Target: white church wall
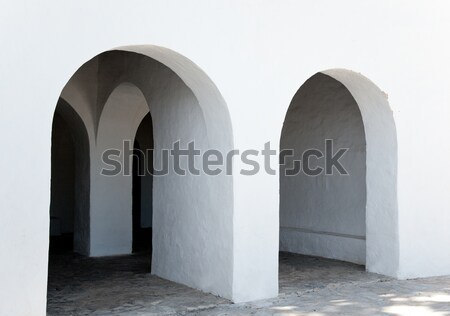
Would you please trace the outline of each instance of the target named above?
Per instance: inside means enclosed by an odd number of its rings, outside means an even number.
[[[450,174],[446,167],[450,146],[446,138],[450,131],[449,45],[450,11],[446,2],[410,2],[406,5],[389,1],[308,3],[270,1],[262,4],[222,1],[199,1],[198,5],[180,1],[145,1],[126,7],[117,1],[110,1],[107,6],[100,2],[68,2],[43,1],[33,3],[20,1],[4,3],[0,15],[0,30],[4,47],[1,51],[1,125],[0,141],[4,154],[0,158],[2,177],[0,184],[0,223],[9,223],[0,229],[0,252],[8,257],[1,261],[0,313],[7,315],[45,315],[49,220],[51,122],[59,94],[75,70],[84,62],[98,53],[121,45],[152,44],[167,47],[189,58],[202,68],[217,86],[228,106],[233,127],[234,147],[244,149],[261,148],[266,141],[271,141],[272,148],[278,148],[281,128],[289,103],[301,84],[319,70],[340,67],[362,73],[388,94],[397,130],[398,154],[398,221],[381,223],[399,227],[371,260],[381,259],[381,267],[392,267],[390,274],[403,278],[450,274],[449,229],[450,185],[447,180]],[[253,177],[238,175],[233,178],[233,235],[231,297],[237,301],[275,296],[277,292],[278,208],[278,177],[261,173]],[[387,255],[383,247],[390,247],[391,239],[398,240],[398,256]],[[171,66],[182,72],[186,64],[174,62]],[[193,87],[197,83],[193,79],[188,86]],[[236,161],[236,169],[243,165]],[[275,157],[272,166],[278,165]]]

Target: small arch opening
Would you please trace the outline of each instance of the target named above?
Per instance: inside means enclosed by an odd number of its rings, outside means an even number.
[[[334,281],[351,279],[365,270],[387,275],[394,276],[398,265],[398,239],[396,181],[397,165],[396,131],[392,113],[385,93],[360,74],[345,69],[335,69],[317,73],[306,81],[295,94],[288,108],[281,135],[280,154],[280,245],[281,257],[280,292],[291,282],[283,276],[289,268],[284,264],[289,262],[298,269],[300,278],[325,281],[323,275]],[[300,272],[305,268],[312,269],[307,275]],[[300,161],[300,168],[295,168],[295,161]],[[339,275],[339,270],[348,272]]]

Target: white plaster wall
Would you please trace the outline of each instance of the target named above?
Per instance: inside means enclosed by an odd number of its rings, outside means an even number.
[[[290,0],[283,2],[269,0],[261,2],[223,1],[137,1],[130,7],[118,1],[101,2],[59,2],[48,0],[33,3],[19,0],[13,2],[3,1],[0,13],[0,37],[2,41],[0,82],[0,143],[5,154],[0,157],[2,180],[0,184],[0,223],[9,223],[0,230],[0,253],[9,255],[1,262],[0,313],[8,315],[45,315],[45,307],[50,189],[50,155],[51,121],[60,92],[76,69],[84,62],[100,52],[122,45],[153,44],[170,48],[194,61],[214,81],[227,103],[233,126],[234,145],[239,148],[257,147],[270,140],[273,148],[278,148],[281,129],[288,105],[300,85],[319,70],[339,67],[361,72],[389,95],[397,130],[398,150],[398,219],[384,224],[398,227],[397,233],[387,235],[385,240],[398,239],[396,258],[377,251],[374,258],[393,268],[391,273],[402,278],[450,274],[449,230],[450,202],[447,163],[450,145],[446,139],[450,125],[449,54],[450,9],[446,1],[411,1],[407,3],[387,1],[360,2],[355,0],[346,2],[317,1],[309,3]],[[238,301],[274,296],[277,292],[278,210],[278,177],[260,174],[254,177],[236,176],[233,180],[233,298]],[[183,66],[174,61],[171,66],[183,70]],[[188,86],[198,88],[197,81],[191,80]],[[76,96],[84,102],[92,102],[84,96]],[[429,151],[436,153],[430,161]]]
[[[155,118],[155,147],[158,159],[162,148],[170,149],[175,141],[180,140],[183,146],[194,139],[198,148],[230,148],[231,132],[227,113],[223,111],[223,104],[215,105],[220,94],[208,92],[213,86],[200,89],[200,94],[195,95],[175,73],[165,66],[143,55],[117,51],[101,55],[84,65],[73,77],[63,91],[63,96],[71,101],[86,120],[86,125],[94,126],[89,135],[97,134],[97,139],[93,141],[92,151],[91,180],[90,255],[98,256],[129,253],[131,249],[131,187],[130,179],[100,178],[100,154],[107,148],[120,148],[124,139],[133,139],[139,123],[150,107]],[[231,252],[232,242],[232,195],[230,177],[218,177],[207,179],[203,176],[182,177],[173,176],[154,180],[154,220],[158,225],[154,232],[153,273],[186,284],[231,298],[232,258]],[[150,101],[147,106],[135,106],[143,101],[134,100],[133,93],[125,93],[121,98],[110,94],[120,82],[132,82],[142,92],[140,97]],[[195,77],[195,70],[188,72],[196,86],[209,82]],[[89,76],[97,76],[96,91],[87,86],[85,81],[93,81]],[[205,121],[205,116],[209,118],[208,125]],[[156,163],[157,167],[161,163],[157,158]],[[100,121],[97,129],[95,121]]]
[[[280,149],[293,149],[296,156],[286,159],[287,165],[280,168],[280,250],[291,252],[324,257],[365,264],[366,251],[365,246],[366,180],[365,176],[366,164],[364,127],[358,105],[346,87],[332,77],[319,73],[312,77],[301,87],[292,100],[283,125]],[[309,176],[304,173],[294,176],[285,175],[285,167],[292,168],[292,159],[301,160],[304,165],[302,154],[308,149],[320,150],[325,155],[325,139],[333,140],[334,153],[343,148],[349,149],[339,161],[349,174],[343,176],[334,169],[332,175],[321,174],[317,176]],[[314,169],[319,167],[325,170],[325,158],[311,157],[309,168]]]
[[[91,211],[90,215],[91,235],[90,256],[101,256],[129,254],[132,250],[132,173],[126,175],[122,173],[116,176],[101,176],[101,169],[109,167],[102,162],[102,155],[104,151],[112,149],[120,150],[122,159],[124,154],[122,149],[124,140],[129,140],[131,147],[138,127],[142,119],[148,112],[148,106],[142,92],[134,85],[123,83],[114,89],[103,108],[99,123],[96,148],[91,157],[92,161],[91,178]]]
[[[365,131],[366,153],[366,269],[369,271],[396,277],[399,269],[399,227],[398,223],[399,213],[398,209],[397,186],[398,154],[397,132],[392,111],[386,94],[367,78],[358,73],[341,69],[332,69],[322,72],[338,81],[345,86],[352,95],[359,107]]]

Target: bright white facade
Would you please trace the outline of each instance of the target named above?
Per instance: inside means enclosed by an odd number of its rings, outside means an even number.
[[[368,270],[400,278],[426,277],[450,274],[450,201],[447,164],[450,147],[447,137],[450,133],[450,6],[446,1],[395,3],[388,1],[309,2],[289,1],[140,1],[129,4],[117,1],[99,2],[3,2],[0,14],[0,31],[2,40],[0,82],[1,130],[0,241],[0,315],[45,315],[49,227],[52,121],[60,96],[75,109],[83,120],[91,143],[89,150],[91,167],[95,166],[96,151],[118,140],[104,135],[133,133],[129,128],[149,111],[153,117],[155,146],[168,144],[180,135],[225,152],[232,148],[261,150],[267,141],[278,150],[284,122],[294,95],[307,80],[319,72],[333,78],[348,90],[360,110],[365,142],[366,213],[358,221],[356,231],[333,231],[333,234],[366,236],[365,262],[347,257],[340,259],[365,263]],[[280,219],[280,177],[261,172],[254,176],[240,176],[241,160],[234,159],[234,177],[189,179],[189,189],[173,198],[173,190],[184,187],[176,176],[153,182],[153,224],[159,223],[163,239],[154,246],[153,273],[240,302],[276,296],[278,292],[278,260]],[[121,51],[139,54],[161,65],[161,74],[148,91],[139,86],[139,79],[147,82],[146,75],[117,82],[117,86],[101,98],[86,91],[95,86],[100,72],[94,68],[81,81],[87,89],[66,85],[81,66],[96,56],[119,47]],[[86,254],[102,256],[129,252],[128,228],[122,225],[131,219],[112,216],[105,224],[104,200],[118,199],[109,208],[119,207],[127,180],[118,186],[100,183],[90,177],[90,242],[83,249]],[[134,109],[120,113],[121,97],[134,104]],[[94,115],[88,111],[93,103],[102,105],[103,110]],[[164,104],[179,104],[180,110],[166,112]],[[336,257],[319,246],[317,255]],[[108,124],[108,119],[122,118],[113,128]],[[120,230],[112,240],[101,235]],[[158,87],[169,72],[170,84]],[[329,233],[324,225],[316,231]],[[277,166],[278,158],[274,155],[272,165]],[[312,229],[298,225],[304,232]]]

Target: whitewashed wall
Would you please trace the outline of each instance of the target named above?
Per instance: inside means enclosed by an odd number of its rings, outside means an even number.
[[[0,142],[4,153],[0,159],[2,178],[0,185],[0,241],[1,262],[0,313],[8,315],[45,315],[50,185],[50,146],[52,117],[60,92],[76,69],[83,63],[99,53],[122,45],[151,44],[166,47],[189,58],[211,78],[226,101],[232,121],[234,144],[237,148],[261,147],[270,140],[273,148],[278,148],[281,128],[288,105],[298,88],[312,75],[324,69],[343,68],[362,73],[388,94],[395,120],[398,140],[398,224],[399,256],[383,262],[396,261],[392,273],[402,278],[450,274],[450,253],[447,249],[450,239],[450,201],[447,163],[450,145],[446,138],[450,131],[449,45],[450,11],[447,1],[421,2],[361,1],[336,2],[262,1],[136,1],[132,5],[117,1],[101,2],[81,1],[68,3],[47,0],[33,3],[21,0],[12,2],[3,1],[0,12],[1,52],[0,92],[1,124]],[[278,208],[278,177],[260,174],[253,177],[235,176],[234,183],[232,298],[239,301],[275,296],[277,292]],[[171,66],[183,71],[183,66],[173,62]]]

